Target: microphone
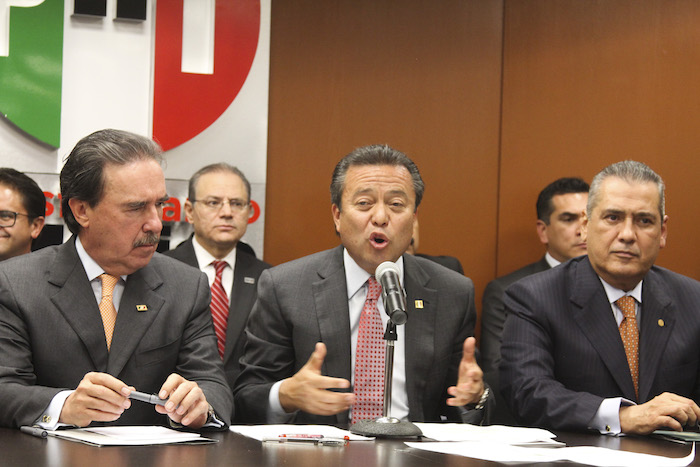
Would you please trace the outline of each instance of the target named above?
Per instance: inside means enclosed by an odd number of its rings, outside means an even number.
[[[405,324],[407,320],[405,292],[401,285],[399,268],[392,261],[387,261],[380,264],[375,271],[375,277],[382,287],[382,294],[385,311],[393,323],[397,325]]]

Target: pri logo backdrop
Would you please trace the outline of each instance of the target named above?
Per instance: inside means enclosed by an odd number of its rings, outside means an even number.
[[[238,166],[251,181],[256,211],[245,239],[262,253],[268,103],[270,0],[0,0],[0,166],[10,166],[29,172],[58,173],[65,157],[78,139],[100,128],[118,128],[153,137],[166,149],[166,178],[176,187],[204,164],[225,161]],[[184,203],[185,191],[177,187],[172,193]],[[43,187],[48,192],[56,193],[57,186]]]

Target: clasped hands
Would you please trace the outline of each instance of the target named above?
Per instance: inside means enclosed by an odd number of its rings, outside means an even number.
[[[318,342],[308,361],[295,375],[282,381],[279,390],[279,400],[283,409],[288,413],[298,410],[317,415],[333,415],[349,409],[355,402],[355,395],[351,393],[329,391],[328,389],[346,389],[350,387],[350,383],[347,379],[325,376],[321,375],[321,368],[327,352],[325,344]],[[459,367],[459,375],[457,384],[448,388],[448,394],[453,397],[447,399],[447,404],[451,406],[461,406],[478,402],[484,391],[483,374],[475,359],[475,337],[469,337],[464,341],[462,358]]]
[[[109,422],[119,419],[123,412],[131,407],[131,401],[128,397],[135,388],[106,373],[90,372],[85,375],[75,390],[68,397],[65,402],[60,415],[59,422],[79,426],[88,426],[92,421]],[[155,405],[155,410],[159,413],[168,415],[170,419],[177,423],[196,429],[201,427],[206,423],[209,407],[205,396],[197,383],[185,379],[174,372],[166,380],[157,395],[162,399],[169,399],[165,406]]]

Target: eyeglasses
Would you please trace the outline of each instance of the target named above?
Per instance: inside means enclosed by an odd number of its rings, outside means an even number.
[[[21,213],[5,210],[0,210],[0,227],[12,227],[15,225],[16,221],[18,215],[29,217],[29,215]]]
[[[205,208],[209,210],[218,212],[222,208],[224,204],[228,204],[232,212],[240,212],[249,206],[249,202],[238,199],[231,199],[227,201],[224,199],[206,199],[204,200],[194,200],[191,202],[197,202],[202,203]]]

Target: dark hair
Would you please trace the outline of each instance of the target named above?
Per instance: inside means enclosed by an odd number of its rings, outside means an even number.
[[[40,217],[45,216],[46,199],[44,193],[35,181],[27,175],[12,168],[0,168],[0,184],[8,187],[20,195],[24,209],[30,221]]]
[[[589,190],[589,185],[583,179],[576,177],[564,177],[556,180],[545,187],[539,194],[536,204],[537,218],[549,226],[550,222],[550,218],[554,210],[554,206],[552,200],[554,196],[559,195],[573,193],[587,193]]]
[[[341,200],[345,182],[346,173],[351,166],[368,165],[378,165],[401,166],[405,167],[409,172],[412,178],[416,198],[415,207],[417,209],[422,199],[425,187],[422,179],[416,164],[403,153],[386,145],[371,145],[357,148],[345,156],[339,161],[334,170],[330,187],[331,197],[331,202],[336,205],[342,210],[341,205]]]
[[[628,182],[647,183],[652,183],[656,184],[659,194],[659,203],[658,208],[662,219],[665,214],[665,186],[661,177],[645,164],[640,162],[629,160],[625,160],[608,166],[596,175],[592,181],[587,206],[587,214],[590,219],[593,208],[597,205],[601,185],[604,180],[609,177],[616,177]]]
[[[251,196],[251,187],[249,181],[242,172],[236,167],[226,163],[215,163],[203,167],[193,174],[189,181],[188,190],[188,197],[190,201],[196,200],[196,186],[201,176],[211,173],[219,172],[230,173],[234,174],[240,177],[245,186],[248,200],[246,201],[250,202]]]
[[[75,146],[67,158],[60,174],[60,187],[62,199],[61,203],[64,221],[72,233],[77,234],[80,230],[80,225],[74,217],[68,202],[73,198],[87,202],[91,206],[96,206],[103,197],[104,185],[104,169],[107,164],[124,165],[141,160],[153,160],[161,164],[163,160],[162,151],[159,145],[149,138],[121,130],[105,129],[93,133],[81,139]]]

